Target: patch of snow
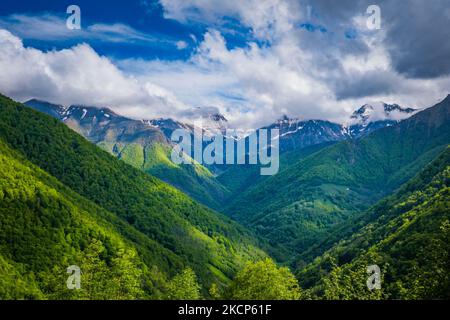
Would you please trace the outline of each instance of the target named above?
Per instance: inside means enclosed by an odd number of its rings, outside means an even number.
[[[288,135],[293,134],[303,129],[304,126],[299,126],[296,130],[290,131],[288,131],[280,135],[280,137],[283,137]]]

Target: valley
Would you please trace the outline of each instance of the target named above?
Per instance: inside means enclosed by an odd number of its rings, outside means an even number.
[[[25,199],[30,211],[21,224],[31,238],[19,239],[16,249],[6,244],[8,238],[2,238],[2,268],[15,272],[24,284],[23,289],[9,290],[16,296],[75,298],[61,288],[54,292],[49,286],[58,279],[51,278],[55,268],[63,269],[65,260],[87,265],[86,253],[94,249],[101,257],[93,264],[102,265],[106,277],[120,277],[120,264],[128,264],[137,279],[149,279],[145,287],[128,284],[123,297],[164,297],[171,290],[170,277],[193,277],[187,270],[193,270],[200,284],[202,295],[210,296],[208,288],[217,286],[224,296],[237,294],[233,278],[248,262],[270,257],[294,271],[305,296],[346,299],[365,295],[357,281],[359,276],[346,280],[349,272],[355,273],[363,261],[374,261],[384,267],[393,244],[384,238],[406,237],[393,230],[416,228],[433,218],[433,227],[445,229],[448,216],[447,193],[448,143],[450,139],[450,96],[437,105],[419,112],[407,111],[410,116],[401,121],[387,121],[365,134],[337,136],[328,129],[337,125],[318,121],[297,122],[285,119],[278,122],[283,150],[280,155],[280,172],[273,176],[261,176],[259,165],[227,165],[211,166],[175,164],[169,158],[173,145],[168,137],[177,128],[193,128],[174,121],[145,122],[121,117],[109,109],[90,107],[65,107],[34,100],[25,103],[37,111],[1,97],[0,129],[3,163],[22,175],[7,176],[8,169],[3,170],[2,205],[9,212],[25,213],[20,207]],[[368,295],[372,298],[445,295],[440,286],[434,285],[433,293],[399,289],[390,283],[382,295]],[[40,235],[27,221],[37,207],[50,218],[35,216],[43,230],[60,230],[65,240]],[[21,242],[50,241],[40,251],[20,252]],[[421,189],[423,196],[432,199],[430,203],[397,209],[401,201],[414,202]],[[15,196],[13,185],[18,183],[40,186]],[[3,220],[3,234],[11,238],[14,234],[11,223]],[[385,276],[405,282],[410,269],[396,275],[389,273]],[[318,135],[318,139],[294,138],[302,130]],[[405,217],[415,216],[417,212],[431,212],[404,226]],[[66,207],[67,217],[52,218],[56,211]],[[46,255],[56,263],[51,266],[38,261]],[[62,244],[66,249],[49,254],[46,250]],[[98,286],[92,289],[100,298],[103,284],[100,280]],[[440,256],[446,249],[442,247],[429,249]],[[119,286],[108,294],[121,295]],[[341,291],[340,286],[351,286],[351,291]],[[32,282],[28,280],[35,273],[40,275]],[[173,186],[168,185],[151,176],[159,177]],[[364,127],[372,127],[366,117]],[[198,204],[183,193],[203,203]],[[37,260],[24,260],[31,255]],[[9,285],[11,280],[1,280]],[[94,272],[91,277],[101,276]]]

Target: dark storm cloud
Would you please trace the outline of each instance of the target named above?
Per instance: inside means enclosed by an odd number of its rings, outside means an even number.
[[[326,27],[337,32],[342,32],[342,29],[347,27],[354,16],[366,14],[367,6],[374,4],[380,6],[382,20],[381,29],[387,33],[384,43],[390,55],[393,67],[399,73],[412,78],[433,78],[450,74],[450,0],[434,0],[430,1],[420,0],[384,0],[380,1],[368,0],[359,0],[355,1],[347,0],[339,1],[318,0],[314,1],[304,1],[305,5],[310,5],[317,14],[317,18],[323,20]],[[343,51],[359,53],[365,48],[354,44],[350,47],[344,46]]]
[[[407,1],[386,1],[385,22],[388,28],[387,37],[385,41],[386,46],[391,56],[394,68],[400,73],[412,78],[432,78],[450,74],[450,0],[444,0],[423,1],[417,0],[409,0]]]
[[[372,72],[359,73],[343,76],[334,83],[334,88],[336,97],[338,100],[342,100],[352,98],[359,98],[375,96],[381,94],[393,94],[401,85],[398,78],[390,72],[380,71],[370,71]]]

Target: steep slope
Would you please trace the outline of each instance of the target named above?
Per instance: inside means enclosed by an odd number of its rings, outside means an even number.
[[[35,109],[48,114],[62,121],[68,126],[89,140],[120,159],[135,167],[153,175],[183,191],[197,200],[213,208],[219,208],[221,203],[228,195],[228,191],[216,181],[212,173],[204,167],[198,164],[193,166],[187,165],[176,165],[169,159],[172,148],[170,141],[169,128],[177,129],[183,128],[183,124],[172,121],[140,121],[131,119],[118,115],[108,108],[100,108],[84,106],[71,106],[67,108],[49,103],[36,100],[30,100],[24,104]]]
[[[361,139],[344,141],[321,150],[300,161],[286,170],[255,185],[236,198],[226,210],[229,215],[253,229],[259,234],[269,239],[272,244],[288,250],[285,254],[275,253],[282,261],[288,257],[288,253],[294,251],[301,252],[325,236],[337,225],[355,213],[363,210],[404,183],[436,156],[450,141],[450,96],[439,104],[393,126],[380,129]]]
[[[222,185],[232,192],[230,199],[232,199],[247,189],[259,183],[268,178],[268,176],[261,176],[261,169],[259,165],[231,165],[225,172],[218,176],[217,179]],[[336,142],[326,142],[317,144],[298,149],[296,149],[280,154],[280,171],[288,170],[288,168],[304,158],[318,151],[335,143]]]
[[[119,218],[164,249],[158,256],[168,267],[167,272],[179,272],[179,265],[191,266],[199,276],[203,284],[207,285],[214,281],[226,282],[245,261],[264,256],[263,252],[256,247],[256,243],[246,230],[230,220],[198,204],[172,187],[120,161],[93,145],[58,121],[2,96],[0,100],[0,137],[11,147],[19,151],[30,161],[56,178],[75,192]],[[130,236],[137,244],[142,241],[135,236]]]
[[[309,288],[313,295],[335,299],[385,298],[396,299],[448,299],[450,290],[450,150],[448,147],[441,155],[414,178],[393,195],[388,197],[352,221],[354,232],[340,241],[315,261],[297,272],[303,287]],[[382,270],[382,289],[371,294],[365,285],[367,277],[366,267],[375,264]]]
[[[298,150],[310,146],[332,141],[340,141],[349,138],[348,133],[343,126],[339,124],[321,120],[309,120],[303,121],[296,119],[292,119],[285,116],[269,126],[261,128],[266,130],[278,129],[280,133],[279,137],[280,153],[289,152],[287,151]]]
[[[158,281],[163,281],[167,275],[182,267],[183,261],[174,254],[138,232],[126,223],[70,190],[55,179],[34,165],[30,163],[0,140],[0,270],[0,299],[10,299],[53,298],[57,299],[80,298],[106,298],[128,299],[156,297],[162,288]],[[67,275],[66,270],[70,265],[78,265],[83,271],[83,289],[80,293],[65,289]],[[97,256],[88,259],[88,255],[95,253],[91,250],[96,250]],[[128,272],[129,278],[121,277],[122,272]],[[115,287],[116,281],[122,282],[120,286]],[[126,263],[127,270],[120,269]],[[125,237],[137,242],[135,244]],[[141,282],[147,284],[142,287]]]
[[[381,102],[379,103],[367,104],[361,107],[353,113],[348,122],[344,124],[340,124],[322,120],[305,120],[293,119],[285,116],[269,126],[262,129],[280,129],[280,153],[288,151],[300,149],[309,146],[329,142],[338,141],[365,136],[378,129],[394,125],[400,120],[406,119],[414,114],[417,110],[410,108],[404,108],[395,104],[386,104]]]

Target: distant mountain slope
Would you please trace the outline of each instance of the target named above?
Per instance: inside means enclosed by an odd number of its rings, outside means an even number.
[[[361,139],[344,141],[321,150],[307,157],[279,174],[264,180],[236,197],[226,209],[229,215],[256,231],[260,235],[267,238],[272,244],[279,247],[278,258],[286,259],[292,251],[301,252],[327,235],[338,224],[347,219],[354,213],[363,210],[404,183],[436,156],[450,141],[450,95],[445,100],[433,107],[395,125],[378,130]]]
[[[354,230],[345,237],[341,232],[341,240],[328,251],[309,265],[299,270],[298,277],[304,288],[309,288],[313,295],[333,299],[353,299],[376,298],[403,299],[448,299],[450,295],[450,155],[449,147],[440,156],[397,192],[383,200],[366,212],[362,213],[347,226]],[[366,288],[367,266],[377,264],[382,272],[382,289],[371,294]]]
[[[308,120],[304,121],[296,119],[292,119],[285,116],[283,118],[268,126],[261,128],[266,130],[274,129],[278,129],[280,133],[279,137],[280,145],[280,154],[289,151],[301,149],[309,146],[332,141],[340,141],[349,138],[348,133],[342,125],[322,120]]]
[[[55,119],[1,96],[0,101],[0,136],[8,145],[24,155],[26,159],[38,166],[80,195],[103,209],[113,214],[121,223],[125,222],[150,241],[157,243],[158,247],[149,250],[149,254],[158,256],[162,263],[164,272],[172,273],[180,271],[179,265],[191,266],[199,276],[203,284],[208,285],[213,281],[226,282],[245,261],[264,256],[263,252],[257,248],[256,242],[245,229],[228,219],[200,205],[172,187],[118,160],[96,147]],[[145,243],[136,235],[126,233],[126,237],[138,245]],[[108,217],[108,222],[115,224],[121,233],[127,230]]]
[[[217,177],[217,180],[229,190],[233,192],[229,198],[232,199],[247,189],[269,178],[271,176],[262,176],[260,171],[261,167],[258,165],[232,165],[225,172]],[[299,161],[316,152],[335,143],[336,142],[323,142],[325,143],[316,144],[302,148],[293,150],[280,154],[280,171],[288,170],[290,166],[294,165]]]
[[[320,147],[345,140],[357,139],[368,135],[374,131],[379,129],[397,124],[400,120],[406,119],[418,111],[411,108],[404,108],[395,104],[391,105],[379,102],[371,105],[367,104],[356,110],[346,123],[340,124],[322,120],[302,120],[289,118],[285,116],[274,123],[261,129],[279,129],[279,134],[280,170],[284,170],[298,159],[300,155],[304,157],[308,150],[302,151],[302,149],[316,146]],[[237,194],[265,178],[258,176],[257,169],[253,166],[228,166],[225,171],[221,173],[218,179],[232,194]],[[289,153],[289,157],[284,155]]]
[[[197,200],[215,209],[221,209],[224,203],[246,188],[263,178],[254,176],[256,166],[246,166],[209,165],[205,167],[199,164],[193,165],[175,165],[170,159],[171,146],[170,138],[175,129],[184,129],[194,135],[194,125],[184,123],[170,119],[136,120],[129,119],[116,114],[111,109],[82,106],[65,107],[31,99],[25,104],[59,119],[92,142],[124,161],[161,179],[180,189]],[[339,124],[321,120],[301,120],[285,117],[262,129],[280,129],[280,153],[293,153],[306,147],[345,140],[364,136],[375,130],[396,124],[398,120],[410,116],[416,110],[395,105],[381,103],[372,105],[366,104],[356,111],[347,124]],[[201,116],[203,134],[212,138],[219,133],[224,135],[229,126],[228,121],[223,115],[199,109],[193,111]],[[222,175],[219,182],[214,176],[216,174]]]
[[[176,165],[170,159],[171,148],[169,132],[167,128],[169,126],[174,129],[182,128],[183,124],[168,120],[160,123],[156,121],[140,121],[131,119],[118,115],[109,109],[83,106],[71,106],[67,108],[49,103],[36,100],[30,100],[24,104],[46,113],[62,121],[71,128],[105,150],[131,165],[153,175],[185,192],[197,200],[213,208],[219,208],[222,201],[228,196],[229,192],[216,181],[212,173],[204,167],[198,164],[194,165]]]
[[[395,104],[390,105],[381,102],[376,104],[366,104],[354,112],[347,123],[340,124],[322,120],[302,120],[289,118],[285,116],[274,123],[262,129],[280,129],[280,153],[288,151],[300,149],[309,146],[329,142],[333,142],[365,136],[378,129],[394,125],[399,121],[407,118],[414,114],[417,110],[410,108],[404,108]]]

